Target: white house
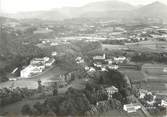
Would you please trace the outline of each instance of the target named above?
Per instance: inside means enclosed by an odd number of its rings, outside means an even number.
[[[104,66],[103,68],[102,66],[101,71],[107,71],[107,70]]]
[[[96,60],[105,60],[106,56],[104,53],[103,56],[94,56],[93,59]]]
[[[57,56],[57,52],[55,51],[54,53],[53,51],[51,55],[54,57]]]
[[[102,66],[102,64],[100,63],[93,63],[93,65],[99,68],[103,67]]]
[[[108,97],[111,98],[114,93],[118,92],[118,88],[114,87],[116,86],[112,86],[107,88],[106,87],[107,94],[108,92]]]
[[[20,76],[24,78],[28,78],[31,77],[31,71],[33,67],[31,66],[27,66],[25,69],[21,70],[20,75]]]
[[[123,63],[126,59],[127,58],[123,56],[121,57],[115,57],[113,58],[116,63]]]
[[[49,45],[52,46],[57,46],[59,44],[55,42],[53,42]]]
[[[37,74],[42,72],[42,69],[41,68],[30,65],[25,68],[26,69],[21,70],[20,75],[22,78],[28,78],[32,76],[32,74]]]
[[[161,100],[161,106],[166,107],[167,107],[167,100],[163,100],[165,99]]]
[[[164,67],[163,72],[167,72],[167,67]]]
[[[44,63],[48,61],[49,61],[50,58],[48,57],[45,57],[41,58],[35,58],[31,60],[30,64],[33,64]]]
[[[34,67],[31,72],[31,74],[35,74],[42,73],[42,69],[38,67]]]
[[[135,112],[142,107],[141,106],[141,105],[137,103],[132,104],[131,102],[131,104],[127,104],[123,106],[123,109],[129,113]]]
[[[141,89],[139,91],[139,96],[140,94],[139,98],[142,99],[143,99],[148,92],[147,90]]]
[[[81,57],[77,57],[75,60],[77,64],[84,63],[84,59]]]
[[[110,69],[116,70],[120,67],[117,65],[108,65],[109,70]]]
[[[87,66],[85,66],[85,70],[88,71],[89,69],[89,67]]]
[[[113,62],[113,60],[112,59],[108,59],[104,61],[108,62],[108,64],[112,64]]]
[[[89,72],[95,72],[96,71],[95,68],[91,67],[90,66]]]
[[[35,59],[31,60],[30,65],[25,68],[26,69],[21,70],[20,75],[20,76],[24,78],[28,78],[35,74],[38,74],[42,72],[45,68],[46,67],[50,67],[55,61],[55,59],[53,58],[45,57],[43,58],[33,58]]]
[[[45,64],[46,67],[48,67],[52,66],[55,61],[55,59],[54,58],[50,58],[49,61],[48,60]]]
[[[83,60],[82,59],[82,57],[78,57],[74,60],[77,61]]]

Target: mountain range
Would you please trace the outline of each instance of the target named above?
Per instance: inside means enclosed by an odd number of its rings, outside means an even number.
[[[6,16],[14,18],[28,19],[37,18],[35,19],[50,20],[61,20],[75,18],[112,18],[116,19],[120,18],[127,19],[149,18],[159,18],[163,20],[167,21],[167,5],[164,4],[159,2],[154,2],[150,4],[138,7],[139,6],[134,6],[130,4],[123,2],[115,0],[111,1],[106,1],[96,2],[90,3],[84,6],[80,7],[69,7],[57,8],[46,11],[25,12],[14,14],[7,14]]]

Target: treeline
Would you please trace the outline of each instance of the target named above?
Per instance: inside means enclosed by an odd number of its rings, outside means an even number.
[[[138,53],[134,54],[131,58],[132,61],[137,62],[154,62],[167,63],[166,59],[167,61],[167,54],[165,53],[161,54],[163,53],[156,53],[144,52],[142,53]]]
[[[54,115],[61,116],[79,116],[94,115],[109,111],[109,109],[120,109],[121,112],[122,108],[121,102],[115,99],[107,100],[108,98],[107,93],[104,88],[99,88],[91,86],[91,89],[88,85],[83,91],[71,88],[69,88],[67,92],[65,94],[52,97],[49,98],[43,103],[38,102],[31,107],[31,106],[27,104],[23,106],[22,110],[22,114],[25,115],[30,115],[37,116],[42,115],[49,116],[49,115],[56,116]],[[93,110],[95,109],[96,111]],[[97,103],[98,101],[98,105]]]

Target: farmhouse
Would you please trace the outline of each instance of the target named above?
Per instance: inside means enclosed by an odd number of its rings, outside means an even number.
[[[77,57],[75,60],[77,64],[84,63],[84,59],[81,58],[83,57]]]
[[[161,102],[161,106],[166,107],[167,107],[167,99],[162,99]]]
[[[42,58],[35,58],[31,60],[30,64],[36,64],[40,63],[44,64],[45,62],[49,61],[49,57],[46,57]]]
[[[121,57],[115,57],[113,58],[115,63],[123,63],[126,59],[127,58],[123,56]]]
[[[107,71],[107,70],[104,66],[103,68],[102,66],[101,71]]]
[[[89,69],[89,67],[87,66],[85,66],[85,70],[88,71]]]
[[[118,92],[118,88],[117,88],[114,86],[106,88],[107,94],[108,92],[108,97],[111,98],[114,93]]]
[[[25,68],[22,70],[21,69],[20,76],[24,78],[28,78],[35,74],[39,74],[40,73],[47,67],[53,66],[52,65],[55,61],[55,59],[53,58],[45,57],[43,58],[35,58],[31,60],[30,65]]]
[[[139,109],[141,108],[140,104],[136,103],[132,104],[127,104],[123,106],[123,109],[129,113],[135,112]]]
[[[21,70],[20,75],[22,78],[28,78],[32,76],[33,74],[37,74],[42,72],[42,69],[38,67],[30,65],[25,68],[26,69]]]
[[[140,94],[139,98],[142,99],[143,99],[148,92],[147,90],[141,89],[139,91],[139,96]]]
[[[54,57],[57,56],[57,52],[55,51],[54,53],[53,51],[51,55]]]
[[[93,63],[94,66],[100,68],[102,67],[102,64],[99,62],[95,63]]]
[[[94,56],[93,59],[96,60],[105,60],[106,56],[104,53],[103,56]]]
[[[55,59],[54,58],[50,58],[45,64],[46,68],[47,67],[53,66],[52,65],[55,61]]]
[[[113,60],[111,59],[106,59],[105,61],[109,63],[107,64],[112,64],[113,62]]]
[[[91,67],[90,68],[88,72],[95,72],[96,71],[95,68]]]
[[[109,70],[110,69],[116,70],[120,67],[117,65],[108,65]]]

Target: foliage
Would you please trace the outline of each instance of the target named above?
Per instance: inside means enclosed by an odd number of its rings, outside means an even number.
[[[22,110],[21,111],[23,115],[31,115],[32,114],[32,110],[30,106],[27,104],[25,104],[22,108]]]
[[[18,88],[14,89],[2,88],[4,89],[0,89],[0,107],[10,104],[14,103],[23,99],[24,98],[28,97],[34,94],[36,92],[34,90],[30,90],[26,88]]]
[[[163,53],[155,53],[147,52],[143,52],[141,53],[136,53],[132,56],[131,60],[135,62],[149,62],[153,61],[162,63],[166,63],[167,56],[166,53],[161,54]]]

